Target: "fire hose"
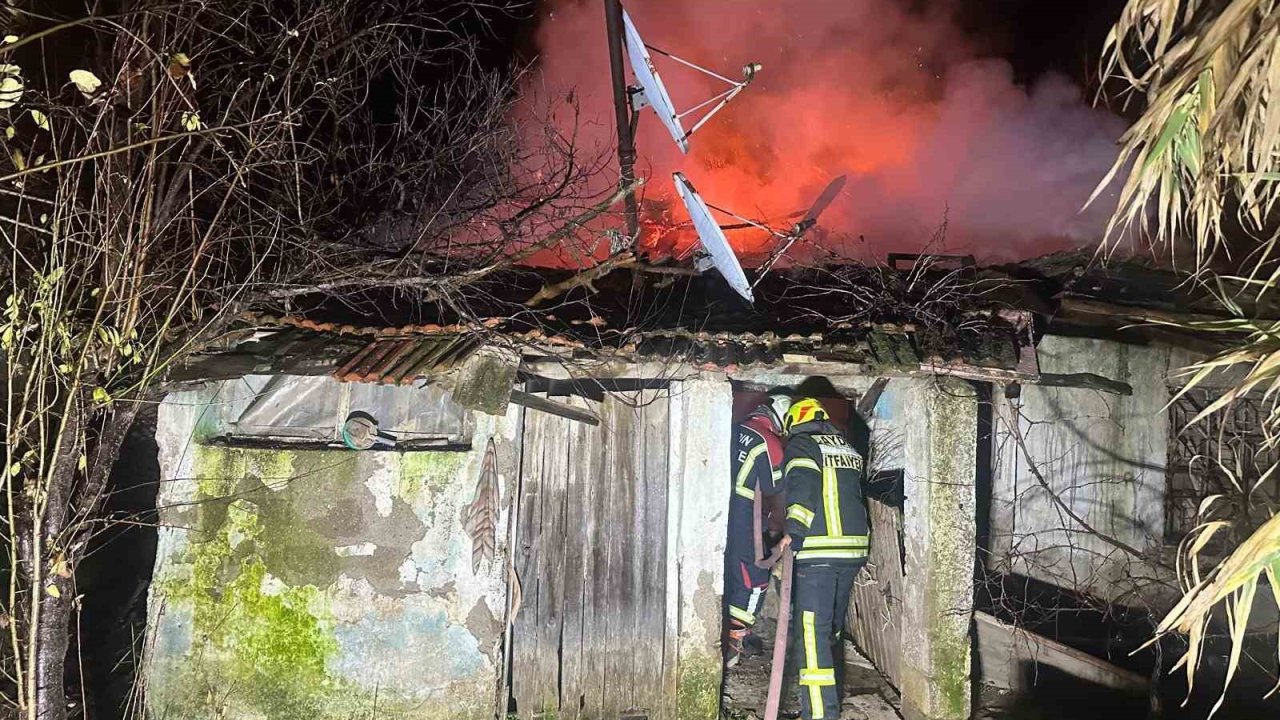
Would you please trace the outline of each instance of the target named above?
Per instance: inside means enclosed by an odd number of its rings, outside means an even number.
[[[779,607],[771,665],[771,671],[764,720],[777,720],[781,699],[782,682],[784,673],[791,605],[792,563],[792,554],[789,550],[789,545],[780,542],[775,545],[771,553],[766,558],[763,543],[763,511],[762,492],[756,492],[754,500],[754,527],[756,566],[765,569],[772,569],[781,558],[782,563]]]

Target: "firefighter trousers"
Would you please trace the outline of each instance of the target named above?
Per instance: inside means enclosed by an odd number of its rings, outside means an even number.
[[[795,565],[791,635],[794,661],[798,672],[802,717],[806,720],[839,720],[841,700],[838,688],[836,668],[842,652],[841,638],[854,581],[863,564],[817,564],[799,563]]]
[[[754,626],[770,581],[770,571],[756,566],[751,556],[754,552],[754,544],[747,550],[734,548],[731,543],[730,551],[725,554],[725,589],[724,600],[729,619],[736,621],[742,627],[750,628]]]

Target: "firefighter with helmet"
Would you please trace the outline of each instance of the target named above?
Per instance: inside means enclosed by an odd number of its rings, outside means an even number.
[[[792,403],[782,421],[785,444],[783,479],[787,505],[785,543],[789,543],[794,555],[792,634],[803,718],[807,720],[836,720],[840,714],[840,700],[836,683],[834,651],[839,644],[855,576],[866,562],[869,549],[869,525],[862,489],[866,448],[855,448],[846,435],[831,423],[829,414],[817,399],[806,397]]]
[[[726,667],[734,667],[744,653],[759,652],[762,644],[752,632],[769,583],[770,569],[758,567],[756,528],[764,526],[763,518],[757,526],[756,511],[764,502],[757,503],[757,493],[772,497],[780,491],[783,450],[781,436],[783,423],[792,402],[785,394],[772,394],[754,409],[746,419],[735,427],[731,461],[732,483],[725,558],[725,600],[727,621],[724,644]]]

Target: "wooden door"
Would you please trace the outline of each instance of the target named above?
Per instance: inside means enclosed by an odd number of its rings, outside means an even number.
[[[520,600],[512,631],[511,692],[519,718],[673,718],[674,655],[667,617],[667,583],[675,568],[667,568],[668,448],[668,393],[652,391],[606,394],[600,402],[574,397],[553,399],[595,413],[601,420],[597,427],[536,411],[525,412],[520,501],[515,562]]]
[[[867,565],[857,578],[846,621],[854,643],[888,679],[895,688],[900,688],[902,594],[905,580],[902,538],[903,518],[902,471],[891,471],[879,474],[868,483],[869,490],[867,500],[871,530],[871,550]]]

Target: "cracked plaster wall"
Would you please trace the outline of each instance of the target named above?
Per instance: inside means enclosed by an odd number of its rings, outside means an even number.
[[[157,432],[163,481],[159,497],[161,524],[155,577],[149,601],[148,702],[152,717],[337,720],[377,713],[378,718],[491,718],[500,670],[508,521],[518,459],[519,408],[502,417],[477,414],[470,452],[373,452],[239,449],[203,444],[252,398],[253,388],[245,381],[231,381],[168,396],[161,407]],[[461,526],[461,509],[472,501],[485,445],[495,438],[501,493],[496,556],[472,570],[471,540]]]

